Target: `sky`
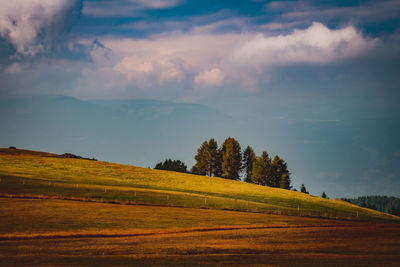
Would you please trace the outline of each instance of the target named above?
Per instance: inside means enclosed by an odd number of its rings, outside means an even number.
[[[340,197],[376,194],[400,196],[400,111],[398,103],[400,99],[400,0],[365,1],[361,0],[322,1],[155,0],[15,0],[0,2],[0,96],[1,100],[52,95],[70,96],[87,102],[97,99],[148,99],[170,102],[204,105],[235,119],[237,132],[202,130],[204,138],[216,133],[220,144],[225,136],[236,136],[243,146],[252,145],[258,154],[265,150],[283,157],[288,163],[295,185],[307,184],[311,193],[320,195],[324,189],[329,196]],[[167,152],[171,157],[179,156],[191,166],[197,144],[187,144],[187,154],[177,154],[171,146]],[[110,155],[109,161],[121,161],[118,157]],[[154,162],[139,161],[143,167]]]

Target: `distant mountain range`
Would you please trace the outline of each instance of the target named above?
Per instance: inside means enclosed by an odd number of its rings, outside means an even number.
[[[183,160],[190,158],[202,141],[210,137],[217,128],[224,127],[224,122],[228,122],[229,118],[223,114],[205,105],[168,102],[142,99],[126,100],[93,100],[87,101],[65,96],[43,96],[27,98],[5,99],[0,100],[0,121],[1,129],[0,134],[1,146],[5,147],[12,146],[29,149],[41,149],[59,154],[66,153],[75,153],[87,157],[132,164],[147,167],[150,162],[156,162],[171,157],[176,157]],[[210,132],[206,137],[204,132]],[[187,147],[190,143],[194,147]]]
[[[371,208],[375,209],[382,212],[393,214],[399,216],[400,216],[400,198],[384,196],[363,196],[361,197],[348,199],[350,198],[347,198],[341,199],[352,203],[359,206]]]

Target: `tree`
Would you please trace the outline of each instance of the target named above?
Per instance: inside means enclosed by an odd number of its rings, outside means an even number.
[[[282,189],[281,184],[282,178],[285,174],[286,177],[284,178],[288,184],[286,188],[291,188],[291,182],[290,173],[287,168],[287,163],[282,159],[278,156],[276,155],[272,161],[271,164],[271,174],[268,180],[267,185],[268,185],[272,187],[281,187]]]
[[[280,188],[287,189],[291,190],[290,180],[289,176],[287,174],[283,174],[281,177],[280,184]]]
[[[209,159],[208,152],[208,142],[206,141],[204,141],[201,145],[199,149],[198,148],[197,153],[195,157],[196,162],[194,166],[192,168],[192,173],[202,175],[206,175],[207,173]]]
[[[231,137],[228,137],[224,142],[222,146],[221,153],[222,151],[222,177],[237,180],[241,179],[240,178],[241,164],[242,160],[241,149],[239,142],[235,139]]]
[[[302,184],[300,190],[303,194],[304,193],[309,194],[308,190],[307,192],[305,185],[304,187],[304,184]]]
[[[247,147],[243,153],[243,164],[244,170],[246,174],[244,182],[252,183],[252,177],[253,165],[256,159],[256,156],[254,150],[249,146],[247,146]]]
[[[155,169],[166,170],[181,172],[187,172],[187,167],[184,162],[183,162],[179,160],[174,160],[168,159],[163,162],[160,162],[156,164]]]
[[[325,192],[323,192],[321,196],[323,198],[327,198],[327,196]]]
[[[208,161],[209,159],[208,165],[208,169],[207,171],[209,176],[214,176],[219,177],[222,175],[221,156],[220,150],[219,150],[217,142],[212,138],[211,138],[208,143]]]
[[[196,162],[192,169],[192,173],[203,175],[214,176],[221,176],[222,172],[221,167],[221,153],[219,149],[216,141],[212,138],[208,141],[204,141],[198,150],[195,158]]]
[[[270,159],[267,152],[265,150],[260,157],[257,157],[253,165],[252,174],[252,182],[259,185],[268,185],[267,182],[268,182],[268,178],[270,175],[270,166],[271,164]]]

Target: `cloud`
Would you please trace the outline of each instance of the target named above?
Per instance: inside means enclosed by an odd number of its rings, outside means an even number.
[[[275,36],[265,36],[260,34],[237,49],[233,56],[233,61],[239,64],[244,64],[248,66],[283,66],[301,63],[312,64],[317,64],[334,62],[339,60],[350,59],[364,53],[368,50],[376,45],[377,39],[368,39],[364,37],[352,26],[348,26],[342,29],[332,30],[320,23],[314,22],[309,28],[302,30],[294,30],[291,34]]]
[[[337,6],[335,2],[322,4],[314,1],[307,1],[302,0],[298,1],[276,1],[268,3],[266,6],[267,11],[281,12],[280,17],[285,20],[316,20],[316,19],[325,21],[342,19],[349,20],[358,20],[362,18],[365,21],[373,22],[386,21],[395,18],[397,18],[400,11],[400,2],[395,0],[367,1],[366,3],[356,2],[352,5]]]
[[[98,39],[103,46],[95,46],[91,53],[93,64],[85,68],[78,87],[85,91],[85,97],[89,97],[97,91],[102,91],[105,96],[108,86],[111,94],[117,90],[121,92],[136,91],[149,96],[171,95],[170,91],[177,95],[181,95],[183,99],[200,99],[210,96],[216,92],[225,90],[248,93],[256,93],[273,79],[278,68],[299,64],[327,64],[341,60],[351,59],[366,52],[377,44],[378,40],[366,38],[352,26],[334,30],[328,28],[320,23],[313,23],[309,28],[296,30],[286,35],[266,35],[250,33],[242,33],[216,34],[197,29],[186,33],[173,33],[153,35],[145,39],[106,37]],[[88,45],[91,41],[81,41]]]
[[[213,87],[217,87],[222,85],[224,81],[224,75],[221,71],[221,70],[217,68],[212,68],[214,69],[201,71],[194,79],[194,83],[199,86]]]
[[[133,17],[140,16],[142,11],[148,9],[165,9],[172,8],[181,4],[182,0],[116,0],[107,0],[105,1],[86,1],[83,8],[82,13],[85,15],[101,17],[109,17],[116,16]]]
[[[46,51],[50,48],[52,41],[63,28],[70,19],[79,13],[81,2],[78,0],[14,0],[12,1],[3,1],[0,5],[0,36],[12,44],[18,54],[26,56],[32,56],[38,53]]]
[[[148,59],[138,56],[127,56],[122,61],[115,65],[113,69],[123,74],[130,80],[134,80],[141,85],[145,85],[148,87],[153,85],[152,81],[157,80],[161,85],[165,82],[173,82],[171,81],[180,82],[183,78],[183,74],[179,66],[173,62],[167,57],[159,56],[161,57],[155,57]]]

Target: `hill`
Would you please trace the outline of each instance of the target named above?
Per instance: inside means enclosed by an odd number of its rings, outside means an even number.
[[[353,198],[345,198],[341,199],[344,200],[356,205],[363,207],[370,207],[382,212],[393,214],[398,216],[400,213],[400,198],[384,196],[361,196],[363,197]]]
[[[308,266],[397,266],[400,259],[399,252],[400,230],[398,217],[359,207],[343,201],[325,199],[287,190],[258,186],[237,181],[150,169],[26,150],[11,149],[0,149],[0,246],[0,266],[24,266],[28,265],[47,266],[155,266],[285,265]]]
[[[171,156],[167,151],[174,151],[177,158],[185,159],[192,158],[191,154],[195,147],[187,149],[179,149],[184,140],[183,148],[189,144],[198,145],[204,138],[204,134],[201,129],[229,128],[223,123],[230,120],[226,116],[206,106],[197,104],[187,104],[143,99],[125,100],[82,100],[71,97],[61,96],[41,96],[28,98],[0,99],[0,124],[2,128],[0,132],[0,146],[13,145],[17,147],[39,148],[59,153],[69,152],[90,158],[94,156],[100,159],[127,163],[134,162],[141,166],[148,166],[149,162],[153,167],[157,161]],[[92,155],[86,152],[91,151]]]
[[[232,180],[166,171],[149,169],[126,165],[104,162],[54,156],[37,155],[30,153],[16,153],[14,149],[8,154],[4,152],[8,149],[2,149],[0,155],[0,167],[1,187],[0,194],[13,197],[26,196],[34,198],[53,198],[115,203],[158,205],[197,208],[219,209],[256,212],[302,216],[359,220],[399,220],[396,217],[373,210],[359,207],[340,200],[326,199],[288,190],[260,186]]]

